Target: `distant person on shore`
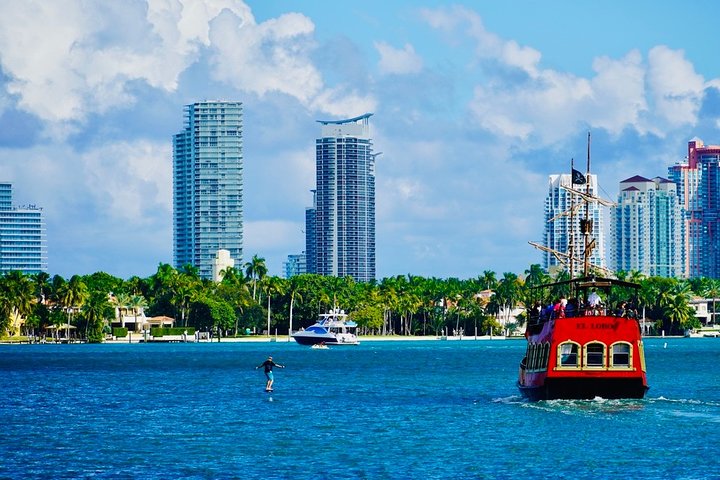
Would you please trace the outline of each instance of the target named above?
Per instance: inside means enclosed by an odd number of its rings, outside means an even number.
[[[273,361],[272,356],[270,356],[260,365],[255,367],[255,369],[262,367],[264,367],[264,372],[267,378],[266,389],[267,392],[273,391],[272,387],[274,380],[273,371],[273,367],[286,368],[282,365],[278,364]]]

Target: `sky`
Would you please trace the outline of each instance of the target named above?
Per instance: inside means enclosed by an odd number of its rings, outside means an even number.
[[[321,131],[317,120],[344,119],[371,112],[370,126],[376,157],[376,250],[378,279],[397,275],[472,278],[486,271],[522,273],[542,257],[527,241],[542,241],[544,199],[550,174],[568,172],[571,158],[585,165],[587,132],[592,134],[592,172],[598,175],[601,195],[616,199],[620,180],[633,176],[667,176],[667,167],[685,159],[688,141],[699,138],[709,145],[720,145],[720,62],[716,32],[704,19],[720,17],[720,1],[691,1],[455,1],[408,0],[351,2],[255,0],[127,0],[120,2],[84,0],[0,0],[0,181],[13,182],[14,204],[42,206],[46,217],[49,273],[67,276],[103,271],[124,278],[153,275],[160,263],[172,263],[172,135],[183,130],[183,105],[205,100],[242,101],[244,110],[244,262],[256,255],[265,258],[270,275],[281,275],[286,256],[304,251],[304,217],[315,183],[314,144]]]

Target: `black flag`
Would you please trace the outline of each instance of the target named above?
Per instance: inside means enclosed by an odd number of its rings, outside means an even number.
[[[584,175],[579,171],[575,169],[572,169],[572,184],[584,184],[586,183],[586,179]]]

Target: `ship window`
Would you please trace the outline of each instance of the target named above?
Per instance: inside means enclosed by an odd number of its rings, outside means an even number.
[[[632,364],[631,357],[631,345],[627,343],[624,342],[620,343],[616,343],[611,346],[611,367],[618,368],[630,368]]]
[[[529,347],[529,360],[528,364],[529,366],[529,370],[533,371],[536,367],[536,345],[534,344],[530,344]]]
[[[605,345],[599,342],[588,343],[585,347],[585,366],[598,368],[599,367],[603,367],[605,362]]]
[[[550,350],[550,346],[549,342],[547,342],[543,344],[543,353],[542,360],[541,369],[546,370],[548,365],[549,354]]]
[[[572,342],[566,342],[558,345],[558,364],[560,368],[578,368],[578,356],[579,344]]]

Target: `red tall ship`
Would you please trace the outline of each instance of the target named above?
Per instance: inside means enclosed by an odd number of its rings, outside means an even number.
[[[564,187],[579,203],[573,203],[567,214],[571,216],[570,229],[574,228],[572,217],[581,206],[585,205],[585,216],[578,222],[583,239],[579,254],[574,254],[573,235],[569,233],[569,252],[558,252],[532,242],[533,246],[551,253],[568,268],[569,280],[533,287],[546,305],[551,298],[554,305],[543,308],[529,308],[526,332],[527,348],[519,370],[518,387],[522,395],[531,400],[570,399],[592,399],[598,397],[609,399],[628,398],[643,398],[648,388],[641,330],[635,309],[639,284],[589,274],[605,269],[589,265],[594,243],[592,236],[593,225],[588,213],[588,202],[599,201],[589,193],[590,149],[590,137],[588,133],[588,148],[587,177],[572,168],[571,187]],[[584,273],[578,278],[573,278],[576,263],[582,263]],[[559,292],[567,292],[567,298]]]

